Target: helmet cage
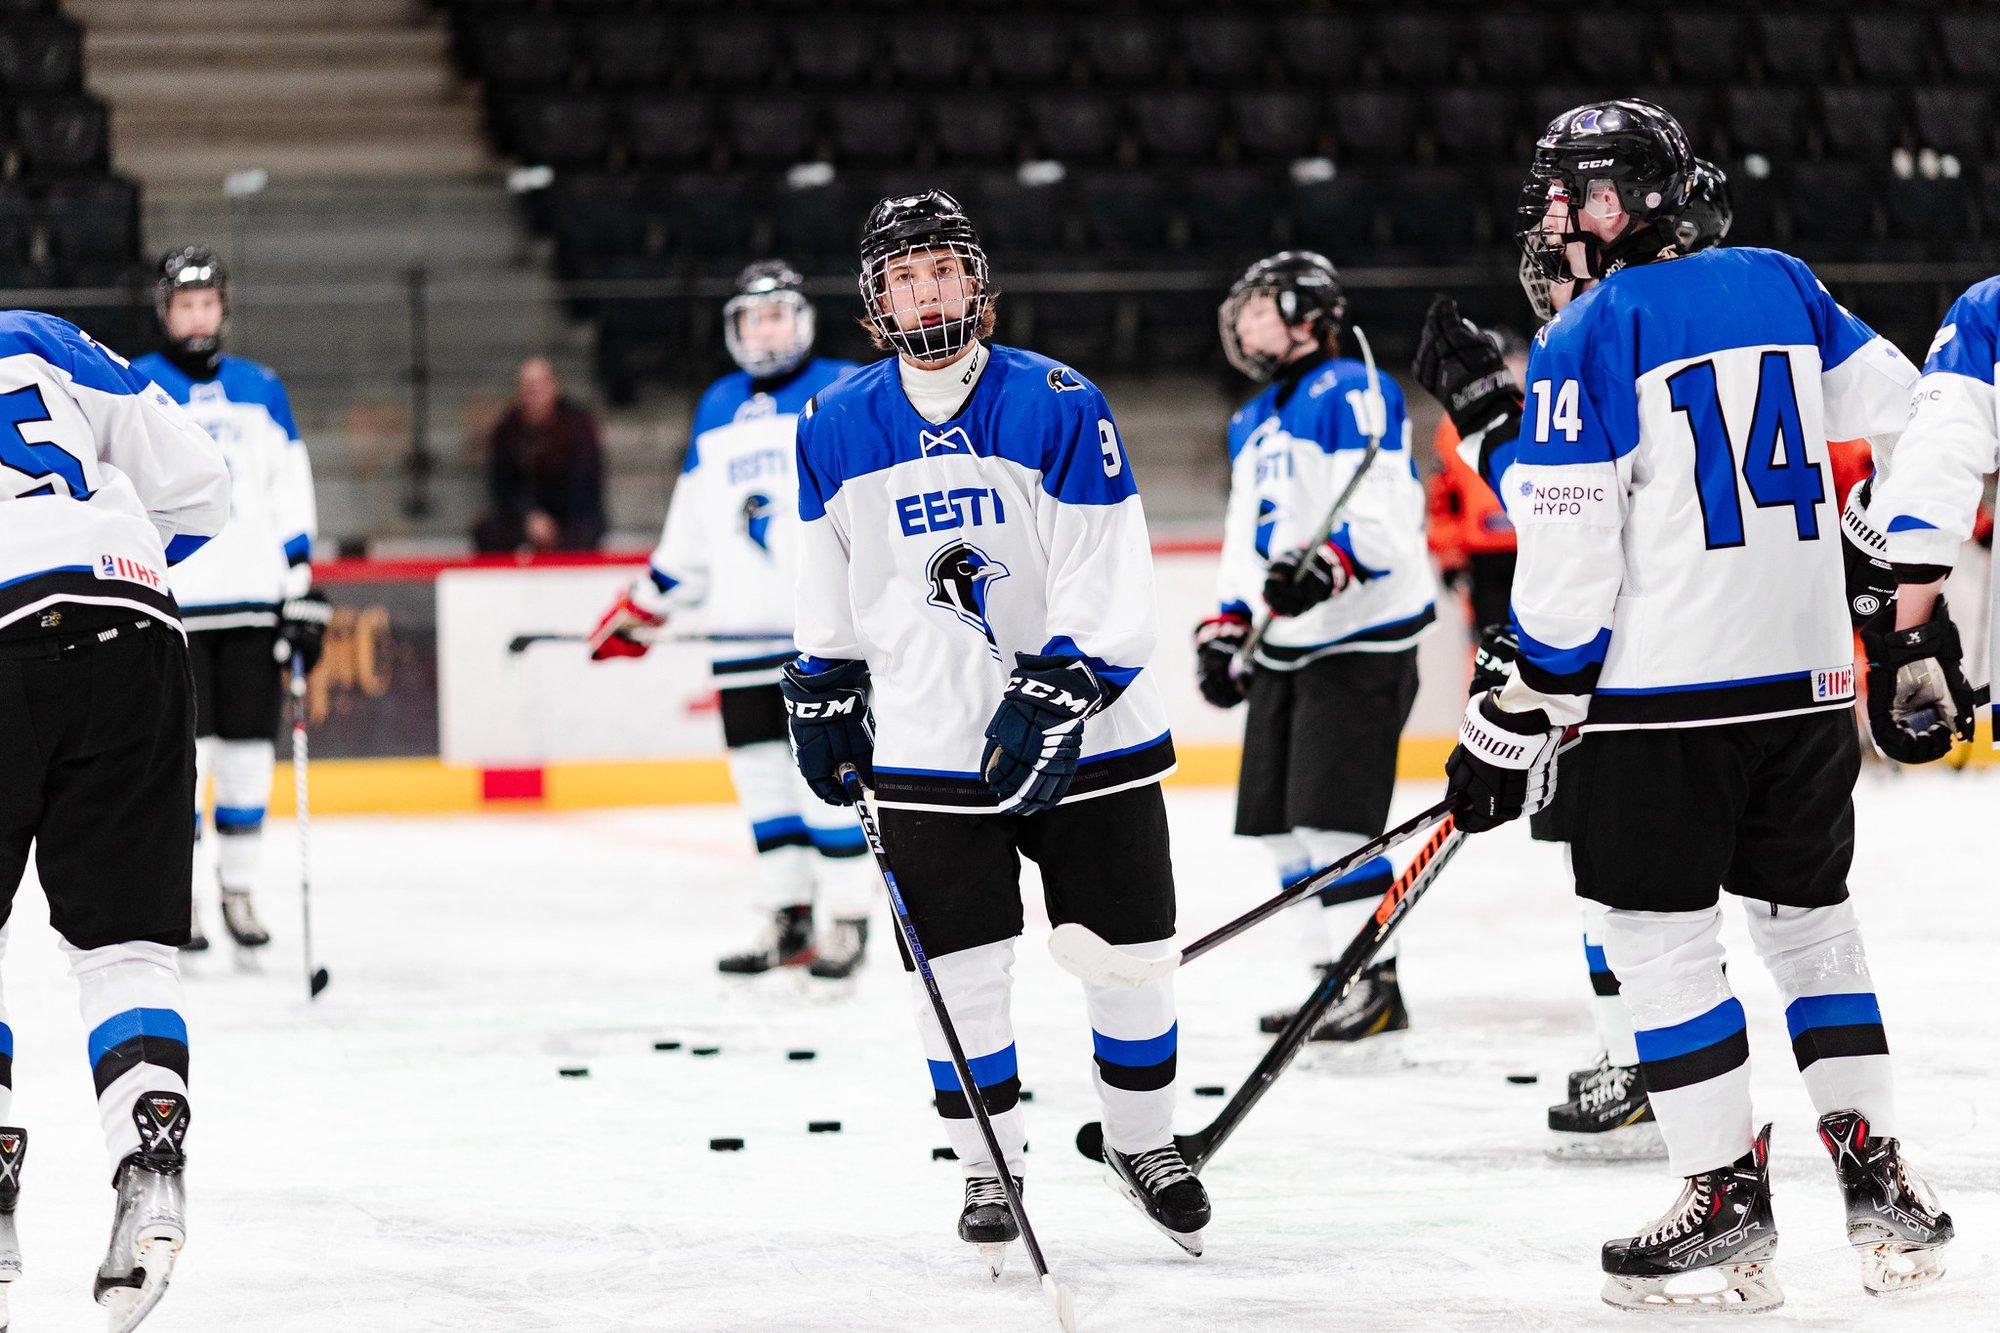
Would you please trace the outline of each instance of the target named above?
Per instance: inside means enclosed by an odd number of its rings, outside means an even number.
[[[1300,346],[1316,346],[1344,332],[1348,303],[1331,264],[1310,252],[1287,252],[1252,266],[1232,287],[1217,310],[1218,330],[1225,356],[1233,368],[1259,384],[1269,381]],[[1251,300],[1270,298],[1289,338],[1283,352],[1253,352],[1244,347],[1237,327],[1243,311]],[[1302,327],[1307,331],[1302,338],[1297,331]]]
[[[162,330],[166,330],[173,296],[178,292],[205,289],[215,290],[222,307],[222,319],[215,334],[172,340],[191,353],[205,355],[219,350],[230,320],[229,279],[217,256],[211,251],[198,247],[187,247],[170,253],[162,260],[160,275],[155,282],[154,305]]]
[[[903,355],[921,362],[944,361],[956,356],[981,334],[991,308],[992,296],[987,256],[976,240],[919,234],[894,247],[873,247],[865,259],[860,279],[866,322],[877,337]],[[929,276],[918,276],[919,261],[928,258]],[[913,317],[914,327],[904,327],[897,314]],[[948,265],[956,271],[939,276],[938,269]],[[956,317],[948,312],[953,303],[960,307]]]
[[[816,332],[815,309],[800,291],[790,288],[779,288],[774,290],[742,293],[730,299],[723,308],[723,333],[726,350],[737,365],[754,379],[771,379],[790,373],[810,355]],[[792,311],[794,333],[790,343],[779,347],[750,349],[741,329],[745,317],[749,312],[781,306]]]

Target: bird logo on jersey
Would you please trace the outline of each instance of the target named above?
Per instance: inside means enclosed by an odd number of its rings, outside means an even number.
[[[1277,522],[1279,507],[1273,500],[1260,498],[1254,542],[1254,549],[1259,559],[1268,562],[1271,557],[1271,545]]]
[[[1057,366],[1048,371],[1047,382],[1049,387],[1056,392],[1079,391],[1085,387],[1082,381],[1067,366]]]
[[[930,592],[926,600],[928,604],[951,612],[962,622],[984,635],[992,653],[998,658],[997,643],[987,617],[988,598],[991,582],[1009,576],[1008,568],[977,547],[963,541],[955,541],[942,548],[931,557],[927,569]]]
[[[740,511],[745,533],[751,542],[768,554],[770,550],[768,539],[769,530],[775,510],[772,498],[761,493],[752,493],[745,497]]]

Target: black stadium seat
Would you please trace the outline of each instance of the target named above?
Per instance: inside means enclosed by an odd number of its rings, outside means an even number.
[[[1965,254],[1974,236],[1974,208],[1970,190],[1963,178],[1889,178],[1883,195],[1889,236],[1900,255],[1949,260]]]
[[[1409,156],[1416,127],[1416,107],[1413,93],[1387,88],[1336,92],[1331,99],[1331,123],[1339,157],[1343,160],[1383,160]]]
[[[1316,91],[1296,88],[1250,89],[1232,94],[1230,102],[1237,140],[1244,154],[1252,160],[1283,161],[1314,155],[1321,150],[1324,98]]]
[[[594,81],[601,86],[642,88],[663,82],[673,70],[677,52],[674,30],[665,19],[652,15],[611,14],[594,20],[583,31],[584,52]]]
[[[1457,18],[1441,12],[1414,11],[1385,16],[1374,24],[1373,43],[1376,53],[1391,76],[1397,80],[1429,84],[1444,81],[1453,72],[1457,59],[1457,33],[1461,25]]]
[[[1983,155],[1990,151],[1993,139],[1992,103],[1989,93],[1979,88],[1942,87],[1918,87],[1911,92],[1918,146],[1968,155]]]
[[[1485,81],[1519,87],[1540,80],[1556,68],[1559,58],[1565,65],[1568,42],[1554,15],[1516,10],[1494,11],[1483,10],[1472,19],[1468,54]]]
[[[1791,217],[1793,241],[1807,252],[1833,259],[1852,259],[1864,257],[1875,237],[1877,175],[1874,171],[1849,162],[1818,161],[1801,163],[1793,170],[1788,209]]]
[[[1898,93],[1885,87],[1850,86],[1827,88],[1820,93],[1820,124],[1826,145],[1835,154],[1845,157],[1878,157],[1898,141],[1901,124]]]
[[[1158,175],[1149,172],[1109,171],[1086,177],[1077,194],[1090,245],[1110,252],[1149,254],[1166,248],[1170,215],[1166,191]]]
[[[1364,25],[1358,17],[1345,13],[1311,12],[1282,12],[1274,24],[1274,44],[1286,68],[1314,87],[1340,86],[1357,75],[1369,50]]]
[[[1871,12],[1854,13],[1848,20],[1852,53],[1857,73],[1864,79],[1885,82],[1907,82],[1924,76],[1929,68],[1931,36],[1925,14],[1909,12]]]
[[[117,265],[129,262],[140,246],[139,193],[136,183],[120,177],[111,176],[51,183],[44,195],[42,210],[51,251],[58,263],[69,268],[91,265]]]
[[[1692,11],[1669,11],[1665,16],[1661,35],[1671,71],[1676,79],[1703,84],[1729,83],[1738,80],[1750,49],[1750,27],[1745,13],[1722,10],[1696,10]]]
[[[1212,156],[1221,133],[1223,108],[1220,100],[1205,91],[1175,90],[1139,93],[1132,98],[1130,122],[1141,145],[1148,154],[1163,162],[1182,163],[1207,160]]]
[[[1649,13],[1622,7],[1573,12],[1566,21],[1572,30],[1564,48],[1571,54],[1575,69],[1587,78],[1617,82],[1645,79],[1660,43]]]
[[[476,29],[474,47],[478,73],[489,84],[509,91],[546,87],[567,81],[575,64],[572,28],[554,17],[522,16],[493,20]]]
[[[623,140],[634,161],[642,165],[691,165],[708,160],[715,147],[715,117],[707,99],[699,95],[676,93],[639,93],[628,95],[623,104]]]
[[[787,26],[788,59],[792,69],[803,84],[833,88],[847,88],[862,83],[876,52],[876,24],[848,19],[795,21]]]
[[[1121,132],[1118,104],[1103,93],[1038,94],[1028,99],[1028,112],[1035,139],[1042,155],[1073,163],[1105,161],[1115,152]]]
[[[835,98],[830,105],[835,155],[841,161],[890,164],[910,159],[917,139],[917,104],[908,97],[895,94],[862,94]]]
[[[1071,215],[1070,191],[1064,184],[1028,185],[1021,182],[1015,172],[995,172],[981,179],[975,194],[980,237],[1002,265],[1025,265],[1035,257],[1051,253],[1061,248],[1066,219]]]
[[[1796,147],[1800,138],[1801,98],[1798,89],[1774,87],[1733,88],[1726,91],[1723,100],[1723,124],[1734,152],[1788,153]]]
[[[1758,13],[1754,20],[1762,62],[1769,76],[1778,81],[1797,84],[1817,84],[1832,78],[1837,69],[1842,33],[1835,14],[1816,13],[1809,9],[1788,8]]]
[[[639,201],[639,178],[624,174],[563,174],[550,189],[544,203],[549,226],[556,239],[564,266],[573,270],[578,261],[639,254],[647,248],[649,228],[647,213]]]
[[[1022,113],[1019,101],[1010,95],[983,92],[969,96],[963,92],[941,94],[933,100],[930,135],[941,157],[950,162],[999,163],[1014,160],[1022,137]]]
[[[1010,15],[992,20],[984,27],[982,46],[985,61],[993,71],[996,83],[1006,86],[1031,86],[1057,83],[1066,75],[1075,59],[1076,49],[1073,33],[1063,25],[1045,18]]]
[[[104,170],[109,158],[107,115],[103,104],[87,94],[22,103],[16,110],[16,134],[26,166],[33,174],[66,174]]]
[[[1210,86],[1231,87],[1250,83],[1258,78],[1269,51],[1269,31],[1264,21],[1254,16],[1216,12],[1182,18],[1179,25],[1179,43],[1183,61],[1196,79]]]
[[[861,211],[873,200],[860,200],[837,179],[832,184],[803,188],[782,188],[776,191],[769,206],[773,230],[773,250],[809,272],[830,264],[851,265]]]
[[[83,55],[80,29],[67,19],[0,24],[0,90],[14,97],[64,93],[83,87]]]
[[[1941,50],[1952,73],[1962,78],[1990,83],[2000,82],[2000,14],[1989,11],[1960,10],[1939,15],[1938,21]]]
[[[591,165],[604,159],[612,141],[612,109],[608,96],[593,92],[555,92],[522,97],[510,103],[510,141],[516,155],[524,162],[557,166]]]
[[[945,83],[961,79],[971,63],[974,45],[972,30],[965,26],[937,23],[898,22],[887,25],[885,33],[889,64],[901,87],[931,81]]]
[[[671,250],[706,258],[747,261],[756,249],[759,212],[753,205],[749,184],[740,176],[702,172],[677,176],[667,183],[662,199],[666,211],[660,216]]]
[[[1337,265],[1360,264],[1374,257],[1379,248],[1375,222],[1377,205],[1382,196],[1384,181],[1358,171],[1343,170],[1327,180],[1295,185],[1290,198],[1296,243],[1323,252]]]
[[[814,117],[812,104],[802,97],[750,92],[727,101],[722,112],[729,140],[738,157],[745,162],[774,165],[795,163],[807,159],[814,147]]]
[[[686,36],[693,55],[692,64],[699,79],[709,86],[727,89],[742,89],[768,79],[777,65],[777,42],[772,28],[765,24],[745,21],[711,20],[704,16],[702,21],[689,25]]]
[[[1169,28],[1142,11],[1108,15],[1085,20],[1081,26],[1082,47],[1095,80],[1103,84],[1133,86],[1157,83],[1163,77],[1171,45]]]
[[[1440,89],[1431,97],[1431,122],[1440,154],[1454,159],[1481,160],[1510,150],[1522,120],[1513,91],[1500,87],[1470,87],[1453,85]]]
[[[1181,202],[1190,246],[1198,250],[1241,255],[1247,251],[1261,253],[1270,249],[1277,213],[1276,188],[1267,173],[1250,169],[1224,168],[1196,171],[1184,179]]]

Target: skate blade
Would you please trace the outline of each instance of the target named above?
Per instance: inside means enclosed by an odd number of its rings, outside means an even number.
[[[1398,1072],[1414,1068],[1417,1062],[1409,1044],[1409,1029],[1400,1029],[1347,1041],[1323,1041],[1310,1039],[1301,1052],[1300,1061],[1315,1068],[1339,1071],[1346,1074],[1364,1074]]]
[[[1891,1295],[1927,1285],[1944,1275],[1943,1244],[1925,1245],[1898,1240],[1863,1244],[1855,1247],[1862,1260],[1864,1289],[1872,1296]]]
[[[1785,1298],[1767,1261],[1723,1265],[1667,1278],[1608,1275],[1600,1296],[1607,1306],[1631,1312],[1666,1312],[1707,1315],[1752,1314],[1782,1307]],[[1719,1281],[1719,1286],[1689,1286],[1698,1280],[1713,1283]]]
[[[981,1258],[986,1265],[993,1280],[998,1281],[1004,1271],[1009,1243],[981,1243],[977,1246]]]
[[[1115,1192],[1132,1204],[1146,1221],[1192,1257],[1199,1257],[1203,1254],[1204,1234],[1202,1230],[1185,1233],[1173,1231],[1147,1211],[1137,1192],[1126,1182],[1106,1160],[1104,1166],[1106,1179]]]
[[[1578,1162],[1605,1161],[1664,1160],[1668,1154],[1657,1122],[1649,1121],[1597,1133],[1579,1133],[1567,1131],[1550,1131],[1554,1142],[1547,1147],[1547,1156],[1553,1160]]]
[[[107,1312],[109,1333],[129,1333],[139,1325],[165,1295],[173,1266],[180,1246],[180,1239],[155,1236],[142,1240],[137,1248],[135,1274],[141,1278],[139,1285],[110,1287],[97,1298]]]

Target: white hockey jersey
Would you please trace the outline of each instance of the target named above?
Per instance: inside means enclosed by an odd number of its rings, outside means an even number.
[[[42,611],[58,603],[130,607],[179,624],[166,568],[186,558],[221,530],[228,506],[229,478],[215,444],[165,393],[120,358],[65,321],[33,311],[0,311],[0,502],[0,633],[31,632],[50,618]]]
[[[1896,447],[1892,465],[1878,476],[1871,496],[1870,517],[1887,542],[1889,559],[1897,565],[1949,570],[1972,533],[1987,476],[2000,470],[2000,406],[1996,406],[1996,369],[2000,367],[2000,276],[1973,285],[1953,304],[1932,343],[1914,394],[1910,424]],[[2000,546],[1996,546],[1992,589],[1996,611],[2000,611]],[[1993,647],[2000,650],[2000,615],[1989,619]],[[1989,651],[1988,663],[2000,662],[2000,657]]]
[[[977,813],[997,804],[978,772],[984,736],[1018,654],[1074,656],[1119,692],[1107,708],[1085,721],[1081,765],[1065,800],[1076,801],[1158,780],[1175,766],[1164,703],[1147,668],[1157,636],[1151,553],[1141,501],[1107,404],[1096,388],[1059,362],[998,345],[959,414],[935,425],[910,406],[894,358],[857,369],[817,397],[798,427],[800,544],[797,640],[806,666],[864,658],[870,666],[878,795],[887,807]]]
[[[1232,475],[1218,583],[1221,608],[1247,615],[1261,608],[1268,563],[1311,540],[1330,508],[1359,470],[1372,434],[1380,434],[1381,448],[1344,506],[1330,539],[1351,561],[1356,577],[1346,590],[1297,617],[1274,617],[1259,647],[1259,664],[1288,671],[1332,653],[1408,648],[1435,620],[1435,583],[1425,537],[1425,496],[1415,470],[1404,400],[1396,382],[1383,375],[1378,390],[1360,361],[1336,358],[1274,382],[1230,418],[1227,435]]]
[[[711,668],[719,688],[775,684],[779,669],[798,653],[793,641],[797,517],[796,428],[804,404],[853,367],[853,362],[816,358],[780,384],[763,389],[741,370],[716,381],[702,396],[695,411],[691,441],[646,578],[635,587],[635,601],[661,615],[702,607],[704,629],[732,639],[713,648]]]
[[[1521,536],[1511,609],[1520,644],[1520,672],[1501,700],[1512,711],[1544,708],[1555,723],[1587,722],[1588,729],[1710,725],[1848,706],[1854,695],[1853,645],[1845,603],[1837,505],[1828,463],[1827,439],[1883,439],[1903,430],[1915,369],[1899,351],[1834,302],[1802,262],[1769,249],[1723,248],[1619,271],[1565,309],[1534,341],[1520,439],[1498,483]]]
[[[230,518],[222,533],[199,554],[175,567],[171,582],[188,630],[205,630],[276,625],[281,602],[309,588],[311,547],[318,528],[310,462],[296,427],[283,384],[273,371],[255,362],[224,355],[214,379],[195,382],[158,352],[139,357],[133,364],[181,404],[218,444],[232,476]]]

